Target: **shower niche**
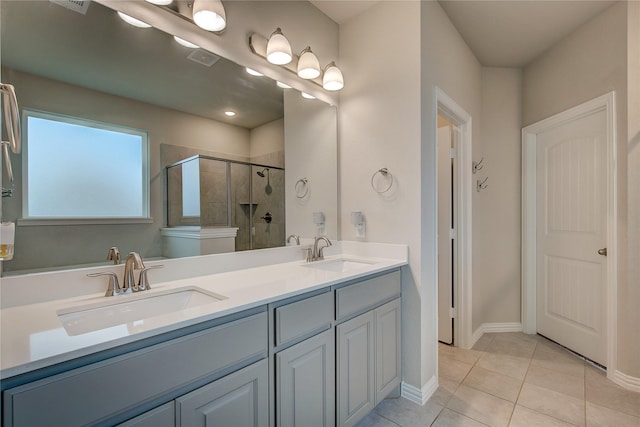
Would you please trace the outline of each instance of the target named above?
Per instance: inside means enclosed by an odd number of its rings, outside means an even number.
[[[164,257],[177,257],[285,246],[285,214],[284,169],[277,167],[236,161],[200,155],[196,155],[166,166],[167,227],[162,230]]]

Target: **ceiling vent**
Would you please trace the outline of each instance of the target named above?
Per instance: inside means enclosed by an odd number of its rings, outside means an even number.
[[[78,13],[85,15],[88,9],[91,0],[50,0],[50,2],[61,6]]]
[[[216,63],[220,58],[220,57],[216,55],[201,49],[196,49],[192,53],[188,55],[188,59],[208,67],[210,67]]]

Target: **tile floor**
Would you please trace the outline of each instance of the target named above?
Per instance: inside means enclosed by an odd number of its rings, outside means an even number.
[[[603,372],[542,337],[520,333],[484,334],[471,351],[439,344],[439,388],[424,406],[420,406],[402,398],[386,399],[356,427],[404,427],[425,426],[442,427],[451,426],[470,427],[493,426],[500,427],[573,426],[640,427],[640,394],[628,391],[607,380]]]

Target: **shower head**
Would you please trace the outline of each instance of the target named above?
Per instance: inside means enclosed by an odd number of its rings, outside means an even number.
[[[265,170],[267,175],[268,175],[269,169],[270,168],[266,168],[261,171],[256,172],[258,176],[262,177],[263,179],[265,176]]]

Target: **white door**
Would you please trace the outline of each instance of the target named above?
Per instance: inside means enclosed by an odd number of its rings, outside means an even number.
[[[452,126],[438,127],[438,162],[437,166],[438,172],[438,292],[438,340],[444,343],[453,344],[453,326],[451,312],[453,305],[453,241],[449,232],[453,227],[453,208],[452,204],[453,184],[451,151],[452,145]]]
[[[606,361],[606,256],[597,252],[606,246],[607,224],[606,112],[602,110],[570,121],[537,134],[536,155],[536,313],[537,332],[603,365]]]

